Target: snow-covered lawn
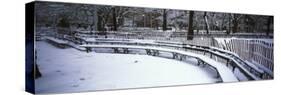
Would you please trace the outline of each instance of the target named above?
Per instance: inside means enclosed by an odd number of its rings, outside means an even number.
[[[48,43],[43,41],[38,41],[40,42],[36,42],[37,54],[37,63],[41,72],[43,76],[35,81],[36,85],[36,93],[50,93],[54,92],[58,93],[67,92],[74,92],[96,90],[122,89],[129,88],[148,87],[163,86],[182,85],[191,84],[214,83],[221,80],[214,77],[213,71],[207,68],[199,67],[196,65],[191,64],[175,60],[159,57],[155,57],[146,55],[130,54],[122,54],[100,53],[90,53],[82,52],[72,48],[62,49],[57,48]]]

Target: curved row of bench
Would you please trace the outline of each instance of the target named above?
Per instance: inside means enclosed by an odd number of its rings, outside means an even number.
[[[159,54],[159,52],[168,52],[172,54],[174,59],[184,60],[186,57],[191,57],[197,59],[198,63],[198,65],[204,65],[202,66],[208,65],[217,71],[217,76],[221,78],[223,82],[233,82],[238,81],[238,80],[231,70],[229,69],[221,63],[215,61],[215,60],[208,58],[208,57],[193,53],[183,51],[179,50],[172,49],[159,47],[147,46],[126,45],[125,45],[80,45],[81,47],[85,47],[88,52],[92,50],[92,48],[111,48],[113,49],[115,53],[122,53],[120,52],[127,54],[129,53],[129,49],[138,49],[145,50],[147,55],[158,56]]]
[[[273,72],[266,70],[261,69],[258,67],[250,63],[246,62],[240,58],[237,54],[224,50],[213,47],[207,46],[202,46],[187,44],[180,42],[161,41],[145,40],[131,40],[125,39],[127,40],[121,39],[93,39],[91,40],[86,40],[84,41],[88,44],[108,44],[127,45],[131,45],[146,46],[150,46],[169,47],[178,49],[191,50],[200,51],[206,53],[210,53],[210,57],[216,56],[226,60],[227,61],[226,64],[227,66],[231,65],[233,67],[233,71],[237,68],[250,80],[257,80],[265,78],[263,77],[268,77],[273,78]]]
[[[214,56],[227,60],[226,65],[227,66],[231,65],[233,67],[233,71],[237,68],[250,80],[257,80],[265,78],[263,77],[268,77],[273,78],[273,72],[268,70],[264,70],[250,63],[246,62],[240,58],[237,54],[224,50],[213,47],[207,46],[201,46],[189,44],[187,44],[180,42],[162,41],[146,40],[142,40],[122,39],[105,39],[101,38],[87,39],[83,39],[79,38],[78,43],[83,46],[83,44],[101,44],[120,45],[124,45],[147,46],[151,46],[166,47],[173,48],[185,51],[186,50],[192,50],[197,51],[204,52],[204,56],[207,53],[209,53],[211,58]],[[64,38],[64,39],[72,42],[76,39],[69,39],[69,37]]]

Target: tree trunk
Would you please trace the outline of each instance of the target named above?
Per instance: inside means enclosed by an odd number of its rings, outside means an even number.
[[[248,34],[250,31],[250,26],[249,21],[250,23],[249,16],[247,15],[245,15],[245,19],[244,20],[246,28],[243,30],[246,31]]]
[[[101,19],[102,19],[100,15],[96,15],[98,16],[97,19],[97,30],[99,31],[103,31],[102,23]]]
[[[163,12],[163,24],[162,25],[163,31],[166,31],[167,29],[167,16],[166,9],[164,9]]]
[[[205,26],[207,34],[209,34],[209,26],[208,21],[207,12],[204,12],[204,18]]]
[[[115,7],[113,7],[112,14],[113,20],[112,18],[113,22],[113,31],[117,31],[117,22],[116,15],[116,11]]]
[[[98,29],[98,13],[97,15],[98,12],[96,7],[94,7],[94,11],[92,16],[93,16],[92,28],[90,29],[92,29],[91,32],[96,31],[98,31],[97,27]]]
[[[230,34],[231,30],[231,14],[229,14],[229,16],[228,20],[229,20],[228,24],[228,28],[226,32],[228,34]]]
[[[135,19],[134,14],[132,18],[132,23],[131,27],[134,27],[135,21]]]
[[[187,40],[192,40],[193,38],[193,33],[194,35],[193,30],[193,19],[194,11],[190,11],[189,14],[189,18],[188,31]]]
[[[152,16],[150,12],[149,16],[150,26],[151,30],[153,28],[152,21]]]
[[[271,27],[270,29],[271,24],[274,24],[272,23],[273,21],[273,16],[269,16],[268,18],[267,27],[266,35],[268,36],[271,31]]]
[[[233,27],[233,33],[239,32],[238,31],[238,21],[237,14],[234,14]]]
[[[224,13],[223,15],[222,22],[220,26],[220,30],[223,31],[224,30],[224,26],[225,18],[226,17]]]

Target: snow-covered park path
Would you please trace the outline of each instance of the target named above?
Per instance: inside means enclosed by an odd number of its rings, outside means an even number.
[[[62,49],[57,48],[48,43],[44,41],[36,42],[37,54],[37,63],[41,72],[43,76],[35,81],[36,85],[36,93],[50,93],[54,92],[58,93],[69,92],[74,92],[96,90],[122,89],[129,88],[148,87],[163,86],[182,85],[191,84],[214,83],[220,80],[214,77],[215,76],[212,71],[205,68],[179,61],[170,59],[145,55],[129,54],[92,53],[82,52],[72,48]]]

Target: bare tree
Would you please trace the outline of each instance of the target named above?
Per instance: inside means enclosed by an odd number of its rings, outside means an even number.
[[[162,27],[163,31],[166,31],[167,29],[167,10],[165,9],[163,9],[163,22]]]
[[[271,24],[273,27],[273,16],[269,16],[268,19],[267,24],[267,28],[266,35],[270,35],[268,34],[273,31],[271,29]]]
[[[221,32],[223,29],[224,31],[225,22],[226,14],[222,14],[222,21],[220,27]]]
[[[114,7],[112,7],[112,13],[113,27],[113,31],[117,31],[117,25],[116,12],[116,8]]]
[[[228,14],[228,28],[226,32],[226,34],[230,34],[231,30],[231,22],[232,24],[231,14]]]
[[[120,26],[124,23],[122,22],[124,18],[125,17],[132,11],[128,10],[131,9],[127,7],[113,6],[112,7],[112,19],[113,27],[113,31],[117,31],[119,26]]]
[[[209,25],[208,20],[207,12],[204,12],[204,16],[202,17],[204,17],[205,27],[207,34],[209,34],[209,29],[210,29]]]
[[[239,32],[238,31],[238,23],[239,23],[238,19],[238,15],[236,14],[234,14],[233,17],[233,33]]]
[[[98,19],[97,23],[98,25],[97,26],[97,30],[100,31],[105,31],[106,30],[105,27],[108,22],[108,21],[110,17],[110,13],[113,13],[110,11],[112,11],[110,6],[98,6],[97,9],[97,16],[98,14],[97,19],[98,17],[97,21]]]
[[[193,19],[194,11],[190,11],[189,14],[189,18],[188,31],[187,40],[192,40],[193,38],[193,33],[194,35],[193,30]]]

